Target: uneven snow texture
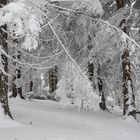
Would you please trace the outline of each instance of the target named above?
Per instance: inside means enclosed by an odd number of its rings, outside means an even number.
[[[51,101],[36,101],[38,100],[30,101],[24,101],[17,99],[11,99],[10,102],[11,110],[16,121],[6,120],[0,120],[0,139],[3,140],[94,140],[92,139],[99,140],[121,140],[125,139],[130,140],[137,140],[140,136],[140,124],[131,119],[127,120],[122,119],[120,114],[121,114],[120,110],[116,108],[111,114],[106,112],[95,112],[91,110],[82,110],[78,113],[73,106],[67,106],[64,110],[59,103]]]

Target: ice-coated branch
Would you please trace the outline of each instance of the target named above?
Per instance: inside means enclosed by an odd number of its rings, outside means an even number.
[[[32,68],[41,69],[49,69],[55,66],[56,64],[52,66],[44,67],[38,67],[41,65],[37,64],[25,63],[20,61],[16,59],[15,59],[9,55],[2,49],[0,49],[0,52],[6,56],[8,58],[14,61],[15,62],[19,63],[21,65],[25,65],[23,66]]]
[[[89,81],[88,81],[86,76],[82,71],[80,67],[72,57],[69,53],[66,48],[62,42],[59,38],[52,26],[48,21],[48,23],[53,33],[62,47],[65,52],[70,59],[78,69],[81,74],[81,76],[82,74],[84,78],[89,84]]]
[[[90,16],[83,12],[78,12],[78,11],[67,8],[66,8],[59,6],[58,6],[54,4],[47,4],[49,5],[57,8],[60,9],[71,12],[74,12],[75,13],[84,15],[88,17],[92,20],[101,22],[107,25],[109,25],[107,26],[116,30],[116,31],[122,33],[123,35],[124,33],[126,37],[139,48],[140,48],[140,45],[134,40],[120,29],[111,24],[107,21],[104,20],[100,18],[94,18]]]

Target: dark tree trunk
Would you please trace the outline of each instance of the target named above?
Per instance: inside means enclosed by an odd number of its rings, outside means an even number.
[[[30,81],[30,92],[34,91],[33,90],[33,81]]]
[[[57,87],[58,80],[57,75],[57,66],[55,66],[55,68],[50,69],[49,72],[49,91],[52,96],[52,98],[54,98],[53,95],[54,97],[53,93],[56,91]]]
[[[123,8],[125,5],[124,0],[116,0],[117,8],[118,9]]]
[[[93,63],[88,62],[88,77],[92,84],[92,86],[95,90],[96,88],[95,80],[94,73],[94,63],[92,62]]]
[[[134,109],[135,107],[135,95],[132,93],[129,93],[128,86],[130,86],[133,93],[133,88],[133,87],[131,75],[131,70],[129,58],[129,51],[126,47],[126,50],[125,48],[122,56],[122,60],[123,76],[123,92],[124,104],[123,111],[123,115],[127,115],[125,114],[130,115],[131,113],[131,115],[133,114],[130,112],[128,112],[128,109],[129,105],[133,106]],[[129,94],[132,94],[131,105],[128,101],[130,97]],[[129,82],[132,84],[128,85],[128,83]],[[135,110],[131,111],[133,112]],[[134,113],[133,116],[135,115]]]
[[[131,115],[135,117],[136,113],[135,108],[135,97],[133,89],[133,85],[131,75],[131,69],[129,57],[129,48],[125,48],[123,51],[122,57],[122,61],[123,77],[123,113],[124,117],[126,115]],[[126,19],[123,19],[120,24],[120,28],[122,29],[124,33],[129,34],[129,31],[126,25]],[[119,9],[123,7],[124,7],[125,3],[124,0],[116,0],[117,4],[117,9]],[[129,106],[132,106],[133,108],[133,110],[129,111]],[[131,88],[132,93],[130,93],[129,88]],[[131,102],[130,104],[128,101],[129,99]]]
[[[21,99],[25,99],[23,95],[22,94],[22,87],[18,87],[17,89],[17,93],[18,93]]]
[[[92,85],[94,89],[98,88],[99,94],[99,95],[101,98],[100,104],[99,105],[102,110],[106,110],[107,109],[106,104],[104,92],[103,87],[103,82],[101,76],[101,72],[100,65],[98,62],[97,71],[97,86],[94,82],[94,63],[92,62],[93,63],[88,62],[88,74],[90,81],[94,84]]]
[[[4,74],[0,69],[0,102],[2,107],[4,111],[4,114],[7,115],[12,118],[12,116],[10,112],[8,101],[8,75]],[[8,46],[6,42],[7,38],[7,34],[6,33],[2,31],[2,27],[3,28],[6,30],[7,28],[5,24],[4,26],[0,27],[0,44],[3,48],[6,53],[8,53]],[[8,59],[3,53],[0,57],[1,57],[3,66],[4,68],[5,73],[8,73]],[[0,8],[4,5],[6,5],[7,4],[7,0],[0,0]]]
[[[22,88],[23,87],[18,87],[17,89],[17,93],[18,93],[21,99],[26,99],[23,97]],[[19,69],[16,69],[17,73],[17,79],[20,79],[21,77],[21,67],[17,68]],[[21,53],[22,52],[18,51],[17,59],[20,60],[21,58]],[[21,85],[20,84],[20,86],[21,86]]]
[[[105,94],[104,96],[103,83],[102,78],[99,76],[101,76],[100,72],[101,74],[100,66],[98,63],[97,76],[98,74],[97,80],[98,78],[98,85],[99,95],[101,98],[100,107],[102,110],[106,110],[107,108],[106,107]]]
[[[22,91],[22,87],[17,87],[17,85],[15,83],[16,80],[21,78],[21,67],[19,67],[19,68],[15,70],[16,75],[17,76],[13,75],[12,84],[12,95],[11,93],[10,98],[14,97],[14,98],[18,97],[16,96],[19,95],[21,99],[25,99],[23,96]],[[20,52],[18,50],[18,55],[17,56],[13,56],[14,59],[16,59],[20,60],[21,56]],[[13,65],[15,66],[18,64],[14,62]],[[18,42],[17,39],[16,42]]]
[[[92,63],[88,62],[88,74],[90,81],[93,81],[94,75],[94,65],[92,61]]]

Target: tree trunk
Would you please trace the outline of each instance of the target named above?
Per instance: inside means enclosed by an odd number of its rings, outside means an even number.
[[[88,62],[88,74],[90,81],[93,81],[94,75],[94,65],[92,61],[92,63]]]
[[[98,64],[97,75],[98,75],[97,80],[98,78],[98,83],[99,95],[101,98],[100,107],[102,110],[106,110],[107,109],[106,104],[104,92],[103,87],[103,82],[100,76],[101,76],[100,72],[101,73],[99,62]]]
[[[125,48],[122,56],[122,60],[123,76],[123,96],[124,100],[123,113],[124,117],[126,115],[131,115],[135,117],[135,109],[134,111],[135,105],[135,95],[133,93],[133,87],[131,75],[131,70],[129,56],[129,51],[126,47],[126,50]],[[130,106],[134,109],[132,110],[129,109]],[[128,101],[129,99],[131,102],[131,103]]]
[[[92,84],[92,86],[95,90],[96,88],[95,80],[94,73],[95,69],[94,68],[94,62],[90,63],[89,61],[88,64],[88,77]]]
[[[129,57],[129,48],[125,48],[123,51],[122,57],[122,61],[123,77],[123,114],[124,116],[128,115],[132,115],[135,118],[136,113],[135,108],[135,97],[133,89],[133,85],[131,75],[131,69]],[[129,32],[126,26],[126,19],[123,19],[120,24],[120,28],[122,29],[124,33],[129,34]],[[125,3],[124,4],[124,0],[116,0],[117,4],[117,9],[119,9],[123,7],[124,7]],[[131,107],[131,111],[130,109]]]
[[[21,99],[25,99],[22,94],[22,87],[17,87],[17,85],[15,83],[16,80],[21,78],[21,67],[19,67],[19,68],[15,70],[16,75],[17,76],[13,75],[12,84],[12,95],[11,93],[10,98],[14,97],[14,98],[18,97],[16,96],[19,95]],[[15,58],[13,59],[17,59],[20,60],[21,56],[20,51],[18,51],[18,55],[16,56],[12,56]],[[18,64],[14,62],[13,66],[14,65],[15,66]],[[16,42],[18,43],[17,39]]]
[[[20,87],[17,87],[17,92],[19,95],[21,99],[25,99],[23,96],[22,92],[22,88],[20,84]],[[17,70],[16,68],[17,74],[17,79],[20,79],[21,77],[21,68],[20,66]],[[17,59],[20,60],[21,58],[21,53],[22,52],[18,51]]]
[[[56,67],[49,70],[49,91],[51,95],[51,96],[53,100],[55,95],[54,94],[55,90],[56,92],[58,80],[57,75],[57,65]]]
[[[116,0],[117,8],[118,9],[123,8],[125,3],[124,4],[124,0]]]
[[[34,91],[33,90],[33,81],[30,81],[30,92]]]
[[[5,115],[7,115],[12,118],[12,116],[10,112],[8,101],[8,75],[4,74],[0,69],[0,102],[3,109]],[[6,42],[7,38],[7,34],[6,33],[2,31],[2,29],[3,27],[6,31],[7,26],[6,28],[6,25],[2,26],[0,28],[0,44],[6,53],[8,53],[8,46]],[[8,73],[8,58],[3,54],[0,56],[2,60],[2,64],[4,68],[5,73]],[[7,4],[7,0],[0,0],[0,7],[1,9],[2,5],[6,5]]]

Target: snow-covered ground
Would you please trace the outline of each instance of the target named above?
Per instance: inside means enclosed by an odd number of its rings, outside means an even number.
[[[64,108],[59,103],[51,101],[40,101],[36,100],[32,101],[25,101],[18,99],[10,99],[10,104],[12,113],[15,121],[7,119],[0,119],[0,140],[138,140],[140,137],[140,124],[135,121],[131,119],[127,120],[122,120],[120,111],[116,111],[112,113],[102,112],[93,112],[92,110],[88,110],[82,109],[79,113],[75,108],[71,106]]]

